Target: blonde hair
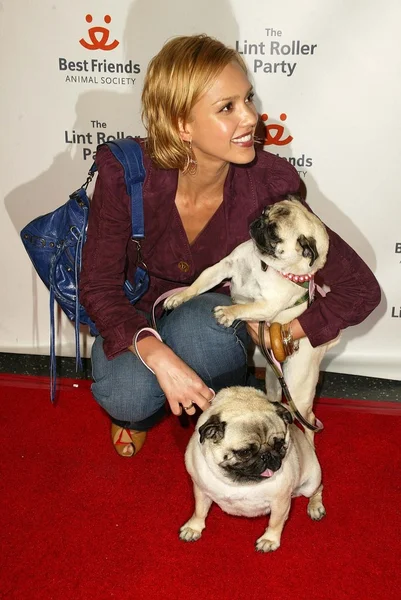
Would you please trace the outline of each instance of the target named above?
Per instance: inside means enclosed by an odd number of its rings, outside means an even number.
[[[165,44],[160,51],[150,62],[146,74],[142,96],[142,119],[147,130],[147,148],[150,156],[159,167],[166,169],[177,168],[185,172],[192,158],[192,149],[181,139],[179,132],[180,119],[185,125],[189,120],[192,109],[203,93],[212,85],[214,80],[227,65],[234,61],[247,73],[247,68],[241,56],[233,49],[227,47],[219,41],[206,35],[181,36],[174,38]]]

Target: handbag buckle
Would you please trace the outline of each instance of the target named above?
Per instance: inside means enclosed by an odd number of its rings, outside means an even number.
[[[142,265],[147,271],[147,266],[143,260],[141,250],[141,246],[140,242],[136,239],[135,238],[131,238],[134,243],[136,244],[137,248],[137,264],[138,264]]]

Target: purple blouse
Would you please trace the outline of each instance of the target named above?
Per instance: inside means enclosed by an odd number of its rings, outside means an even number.
[[[143,187],[145,238],[142,244],[142,255],[150,276],[149,291],[132,307],[123,291],[123,283],[127,277],[132,280],[137,260],[136,245],[131,240],[131,218],[130,199],[126,192],[123,169],[107,147],[103,145],[97,153],[98,174],[90,212],[80,283],[80,299],[104,339],[104,352],[109,360],[128,349],[137,330],[149,325],[146,319],[137,309],[150,314],[153,303],[160,294],[179,286],[190,284],[207,267],[217,262],[230,253],[235,247],[249,238],[249,225],[261,212],[264,207],[282,199],[286,194],[298,192],[300,183],[297,171],[285,160],[265,151],[258,151],[255,160],[247,165],[231,165],[224,186],[223,202],[193,242],[189,243],[175,204],[178,175],[177,170],[159,170],[144,153],[146,177]],[[317,297],[310,307],[298,318],[313,347],[335,338],[341,330],[364,320],[380,301],[380,288],[372,272],[357,254],[336,234],[329,229],[330,245],[326,265],[319,273],[322,279],[332,289],[325,298]]]

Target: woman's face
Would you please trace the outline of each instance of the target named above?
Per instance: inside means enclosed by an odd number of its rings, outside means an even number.
[[[192,142],[192,147],[197,161],[199,165],[221,166],[222,163],[230,162],[240,164],[246,164],[252,161],[255,155],[253,136],[257,121],[257,114],[253,101],[252,87],[245,73],[237,63],[233,62],[227,65],[218,76],[210,88],[193,107],[190,119],[185,128],[189,135]]]

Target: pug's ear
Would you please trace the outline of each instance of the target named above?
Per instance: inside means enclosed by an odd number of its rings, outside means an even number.
[[[199,429],[200,441],[201,445],[207,438],[211,440],[215,443],[221,441],[225,435],[226,422],[222,421],[219,415],[212,415]]]
[[[300,235],[297,240],[300,245],[302,249],[302,256],[306,258],[310,258],[309,266],[312,266],[316,260],[318,258],[319,254],[317,250],[315,237],[311,236],[308,239],[305,235]]]
[[[302,198],[300,194],[298,193],[293,193],[295,194],[290,194],[285,197],[285,200],[293,201],[302,202]]]
[[[282,418],[284,422],[288,424],[292,424],[294,421],[293,422],[293,417],[291,413],[282,403],[278,402],[274,402],[275,409],[277,414]]]

